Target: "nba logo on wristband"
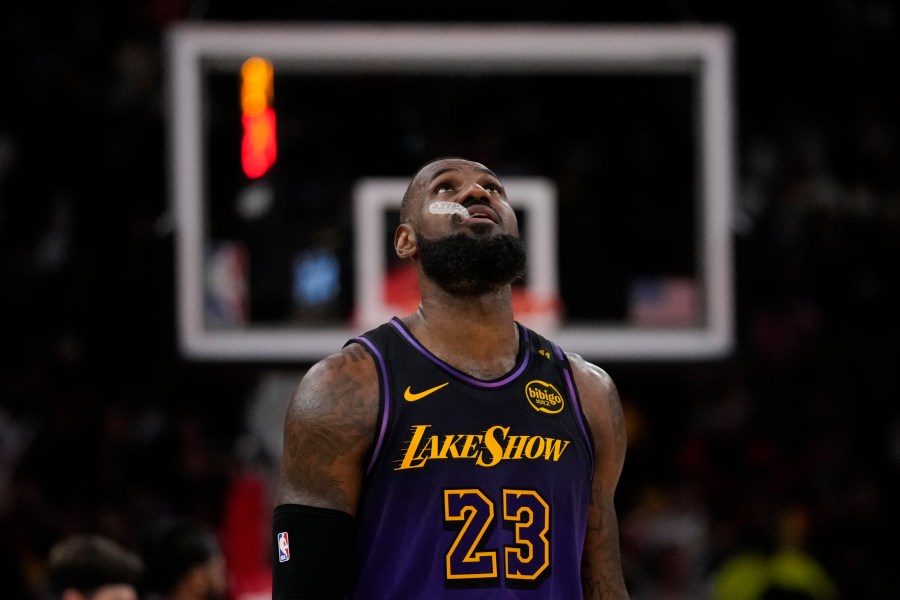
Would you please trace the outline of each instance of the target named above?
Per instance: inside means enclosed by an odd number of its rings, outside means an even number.
[[[287,532],[281,532],[277,534],[277,542],[279,557],[279,562],[287,562],[290,558],[290,552],[288,534]]]

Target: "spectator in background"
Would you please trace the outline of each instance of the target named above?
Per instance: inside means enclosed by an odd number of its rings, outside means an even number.
[[[48,597],[57,600],[137,600],[139,586],[143,572],[143,561],[138,555],[106,537],[94,534],[80,534],[64,539],[52,547],[49,553],[46,578]]]
[[[775,525],[774,539],[771,544],[759,543],[752,547],[748,546],[736,552],[725,560],[713,573],[713,600],[833,600],[839,597],[837,586],[824,566],[806,547],[810,524],[806,509],[801,506],[788,504],[779,508]]]
[[[219,541],[212,531],[205,524],[190,518],[175,518],[161,520],[151,528],[144,542],[143,551],[147,569],[146,588],[150,598],[156,600],[220,600],[225,598],[228,586],[226,563]]]

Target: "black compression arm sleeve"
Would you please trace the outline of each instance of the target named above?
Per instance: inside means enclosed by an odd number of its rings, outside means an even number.
[[[355,519],[347,513],[338,510],[291,504],[284,504],[276,507],[273,513],[274,559],[273,566],[273,600],[339,600],[345,597],[348,586],[355,535]]]

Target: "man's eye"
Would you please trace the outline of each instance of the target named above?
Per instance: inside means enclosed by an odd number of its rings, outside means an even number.
[[[444,191],[450,191],[452,190],[452,186],[448,183],[441,183],[436,186],[435,190],[439,192]]]

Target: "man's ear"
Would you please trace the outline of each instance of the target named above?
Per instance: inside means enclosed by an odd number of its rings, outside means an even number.
[[[394,241],[394,246],[397,256],[401,258],[410,258],[415,256],[417,250],[415,233],[409,224],[405,223],[399,226],[395,232]]]

